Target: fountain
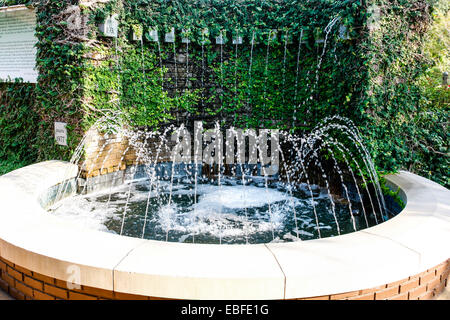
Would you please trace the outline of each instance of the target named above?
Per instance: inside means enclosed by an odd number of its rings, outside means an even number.
[[[450,272],[447,247],[439,245],[449,241],[450,228],[448,190],[424,178],[405,172],[386,177],[387,185],[398,192],[406,206],[394,218],[384,221],[391,209],[388,201],[384,212],[382,199],[377,197],[373,186],[368,194],[348,184],[336,202],[331,184],[318,187],[312,183],[313,176],[303,176],[307,182],[294,189],[296,175],[316,161],[317,149],[310,147],[319,136],[325,137],[328,128],[306,140],[300,140],[304,147],[300,153],[307,156],[286,178],[276,182],[263,175],[254,175],[265,168],[244,165],[235,167],[234,176],[222,171],[219,184],[217,169],[213,182],[206,182],[199,166],[148,161],[145,165],[134,165],[124,170],[106,170],[104,174],[82,178],[78,165],[57,161],[43,162],[20,169],[0,177],[0,199],[2,203],[0,234],[0,265],[2,280],[17,298],[32,297],[39,299],[278,299],[404,299],[425,298],[441,291]],[[343,145],[331,138],[323,147],[334,142],[335,152],[346,152]],[[362,206],[357,200],[361,194],[368,206]],[[105,147],[103,153],[109,157],[115,154]],[[119,163],[129,156],[124,148]],[[140,143],[134,136],[129,136],[134,145]],[[162,156],[164,145],[156,147]],[[190,175],[195,181],[182,181]],[[354,161],[348,151],[347,161]],[[146,155],[135,155],[143,160]],[[191,174],[178,175],[188,170]]]
[[[437,245],[450,242],[449,191],[433,182],[407,172],[386,176],[386,186],[398,194],[404,207],[384,193],[372,160],[355,125],[350,120],[337,115],[324,119],[307,133],[300,134],[295,129],[299,110],[307,101],[298,102],[303,39],[304,33],[300,28],[294,59],[296,69],[292,71],[294,105],[290,128],[282,130],[267,129],[263,118],[260,130],[231,126],[227,128],[217,121],[211,129],[204,128],[204,122],[164,124],[157,128],[124,126],[120,111],[99,119],[84,136],[69,162],[52,161],[35,164],[0,177],[0,200],[2,204],[0,231],[0,267],[3,283],[26,296],[68,299],[86,298],[131,299],[294,299],[399,298],[403,287],[416,277],[421,280],[407,293],[410,299],[424,282],[426,292],[438,292],[446,283],[450,268],[448,248],[435,249]],[[273,42],[278,41],[276,31],[265,32],[258,47],[256,29],[248,40],[249,58],[244,81],[248,83],[244,97],[246,109],[251,110],[256,105],[249,90],[256,81],[261,83],[262,110],[267,111],[269,90],[268,72]],[[175,71],[173,94],[176,99],[182,94],[180,72],[184,67],[187,82],[196,62],[190,56],[196,45],[184,37],[186,61],[179,61],[175,28],[165,34],[164,42],[159,38],[157,29],[152,29],[147,36],[156,46],[161,88],[166,88],[162,47],[167,45],[173,57],[168,58]],[[224,29],[216,39],[218,70],[219,114],[224,104],[227,35]],[[340,18],[334,17],[325,28],[314,78],[308,70],[310,100],[318,87],[319,74],[331,34]],[[202,98],[208,81],[206,53],[210,31],[202,29],[199,47],[201,51],[199,78]],[[238,35],[230,43],[234,48],[233,91],[236,99],[238,59],[244,40]],[[286,86],[289,32],[285,31],[281,36],[283,54],[281,81]],[[264,72],[259,80],[254,72],[258,48],[264,61]],[[116,70],[121,70],[118,42],[114,39]],[[142,73],[146,75],[144,45],[141,39]],[[29,278],[34,280],[37,287],[24,280]]]
[[[350,121],[339,117],[324,120],[308,137],[299,138],[287,132],[273,131],[270,142],[272,153],[266,160],[268,147],[263,130],[251,140],[258,141],[257,146],[249,143],[247,151],[245,140],[250,134],[235,128],[227,129],[225,144],[219,125],[202,135],[201,123],[197,123],[194,144],[203,154],[191,156],[192,147],[188,130],[171,126],[162,131],[131,131],[118,127],[114,128],[114,134],[131,143],[118,156],[112,145],[117,143],[117,139],[108,139],[100,146],[93,161],[80,161],[80,153],[71,162],[78,167],[85,178],[77,178],[79,195],[62,200],[71,181],[60,185],[53,205],[48,210],[54,215],[72,218],[80,223],[118,234],[163,241],[210,243],[256,243],[296,241],[333,236],[364,229],[387,219],[388,213],[372,162],[359,137]],[[128,167],[122,178],[122,184],[117,185],[117,172],[105,175],[100,186],[93,174],[94,168],[101,173],[105,171],[105,164],[115,156],[119,167],[128,153],[136,154],[136,163]],[[357,156],[352,155],[348,148],[332,138],[335,130],[346,135],[358,146],[362,161],[360,166]],[[321,186],[312,184],[307,172],[313,166],[319,168],[324,182]],[[337,174],[343,190],[340,194],[333,194],[328,179],[330,174]],[[85,149],[103,123],[99,123],[87,133],[80,149]],[[333,160],[331,168],[325,168],[319,155],[321,150],[328,151]],[[365,185],[362,190],[346,156],[351,157]],[[336,159],[336,152],[345,158],[345,169]],[[346,181],[343,172],[351,172],[352,181]],[[258,162],[253,159],[252,152],[261,156]],[[368,173],[368,178],[373,184],[367,183],[363,170]],[[388,212],[390,216],[397,214],[400,208],[397,204],[397,211]],[[295,154],[287,154],[286,149],[295,150]],[[187,156],[180,156],[181,151],[187,152]],[[228,152],[224,161],[224,148]],[[281,137],[283,147],[277,142]],[[216,142],[208,145],[205,140]],[[357,190],[352,195],[349,189]],[[246,153],[249,161],[245,161]]]

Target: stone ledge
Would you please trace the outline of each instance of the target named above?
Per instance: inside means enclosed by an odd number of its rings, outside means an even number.
[[[389,182],[403,190],[407,205],[397,217],[374,227],[342,236],[301,242],[259,245],[208,245],[169,243],[125,237],[76,227],[64,220],[50,215],[41,208],[37,200],[43,191],[67,179],[76,177],[77,173],[70,164],[54,161],[29,166],[0,177],[0,200],[5,208],[0,213],[0,256],[2,260],[10,262],[13,274],[22,273],[23,281],[18,280],[18,287],[6,268],[4,283],[9,283],[11,295],[26,298],[31,284],[25,282],[26,271],[46,277],[55,284],[71,281],[70,267],[77,266],[80,270],[79,286],[112,293],[111,298],[120,298],[120,294],[138,296],[183,299],[275,299],[320,298],[326,299],[431,298],[436,294],[434,287],[442,288],[448,285],[448,276],[444,279],[443,264],[450,256],[450,247],[441,244],[450,243],[450,191],[428,180],[406,172],[386,177]],[[402,290],[414,276],[419,276],[419,284],[408,291],[407,297]],[[79,299],[83,292],[75,292],[62,298]],[[30,298],[44,297],[48,292],[40,291]],[[434,270],[434,276],[420,274]],[[85,292],[88,297],[108,298],[94,295]],[[425,288],[420,282],[427,280]],[[398,285],[394,289],[390,284]]]

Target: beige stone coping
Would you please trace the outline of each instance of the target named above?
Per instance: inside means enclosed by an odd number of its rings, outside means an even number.
[[[37,199],[51,187],[70,177],[76,177],[77,168],[70,164],[58,161],[48,161],[20,169],[0,177],[0,256],[23,267],[48,276],[63,280],[73,280],[71,265],[79,266],[81,272],[79,284],[119,292],[166,298],[193,299],[275,299],[308,297],[339,293],[374,287],[406,278],[439,264],[450,257],[450,191],[435,183],[411,173],[404,172],[386,177],[390,185],[401,188],[406,207],[399,215],[388,221],[368,229],[337,237],[291,243],[275,243],[252,245],[217,245],[170,243],[126,237],[82,228],[50,214],[41,208]]]
[[[19,10],[34,9],[32,5],[15,5],[11,6],[6,6],[0,7],[0,12],[16,11]]]

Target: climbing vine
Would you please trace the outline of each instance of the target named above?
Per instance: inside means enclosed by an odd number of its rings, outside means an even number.
[[[31,139],[37,160],[69,158],[83,133],[91,124],[104,115],[120,115],[128,125],[156,127],[164,123],[186,119],[217,119],[242,127],[274,127],[287,129],[298,133],[307,132],[327,116],[340,115],[347,117],[357,124],[379,171],[388,172],[404,169],[416,172],[448,186],[448,89],[442,88],[436,79],[449,65],[440,60],[445,48],[427,45],[433,39],[433,21],[448,19],[449,8],[445,1],[421,0],[328,1],[222,0],[167,1],[163,0],[109,1],[0,1],[0,5],[35,4],[39,24],[37,28],[39,80],[27,102],[37,114],[35,140]],[[113,13],[117,13],[120,22],[118,39],[101,37],[97,25]],[[69,147],[55,146],[53,139],[53,121],[68,122]],[[165,43],[163,38],[174,27],[176,31],[175,43]],[[151,41],[148,30],[159,30],[160,46]],[[214,40],[223,30],[227,41],[223,46],[217,45]],[[131,40],[132,31],[142,32],[143,42]],[[66,21],[75,15],[78,28],[72,30]],[[380,18],[373,23],[374,13],[371,9],[374,4],[379,8]],[[179,36],[183,28],[190,42],[187,46]],[[233,45],[233,40],[239,36],[243,38],[243,45]],[[7,98],[9,106],[16,99]],[[276,37],[270,38],[275,29]]]
[[[14,82],[4,83],[0,83],[0,175],[20,167],[31,164],[35,161],[37,156],[36,139],[38,118],[36,113],[35,98],[35,89],[34,85],[22,83],[19,79]]]
[[[402,0],[378,1],[382,14],[378,27],[362,46],[366,49],[370,76],[367,88],[367,93],[362,101],[366,116],[365,126],[361,127],[367,142],[380,170],[391,171],[402,169],[411,171],[432,179],[448,187],[450,183],[449,173],[449,138],[448,129],[449,107],[449,90],[440,85],[441,75],[450,65],[441,65],[440,74],[435,74],[435,79],[430,79],[430,69],[441,61],[430,56],[429,46],[431,21],[440,15],[448,18],[449,5],[435,1],[423,1],[413,2]],[[448,56],[447,50],[442,50],[438,57]],[[441,33],[447,43],[450,37],[448,33]]]

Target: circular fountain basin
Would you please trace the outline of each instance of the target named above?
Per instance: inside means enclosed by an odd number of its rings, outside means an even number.
[[[412,290],[417,290],[426,279],[441,287],[446,285],[449,271],[450,244],[450,191],[443,187],[422,177],[404,171],[386,177],[389,186],[395,189],[400,188],[400,194],[406,206],[400,214],[386,222],[364,230],[340,236],[300,242],[232,245],[199,244],[166,242],[134,238],[86,229],[50,214],[42,208],[50,203],[59,184],[66,178],[76,178],[78,167],[62,161],[48,161],[29,166],[0,177],[0,252],[1,286],[6,287],[18,297],[75,299],[88,298],[158,298],[191,299],[287,299],[316,297],[327,299],[372,296],[372,298],[395,297],[401,294],[400,286],[416,277],[421,279]],[[418,298],[436,289],[428,284]],[[414,296],[410,290],[408,297]]]
[[[175,181],[165,180],[153,182],[147,177],[126,181],[118,186],[102,187],[96,191],[84,193],[82,187],[78,187],[79,193],[57,202],[48,209],[52,215],[63,217],[83,226],[98,230],[134,237],[162,241],[211,244],[251,244],[275,242],[289,242],[328,237],[360,230],[376,224],[382,215],[373,210],[366,212],[360,202],[330,204],[330,196],[327,189],[309,185],[311,192],[305,184],[293,191],[291,186],[277,179],[264,183],[264,177],[258,176],[243,177],[223,176],[220,182],[205,178],[193,181],[187,176],[181,176]],[[111,177],[103,176],[104,180]]]

